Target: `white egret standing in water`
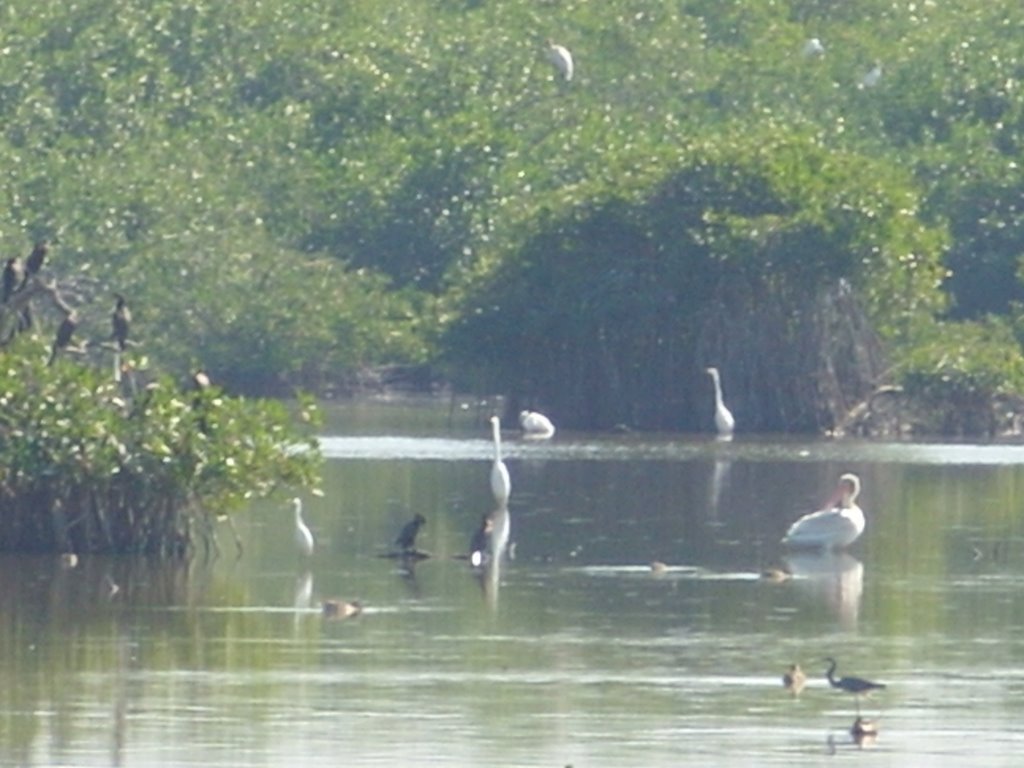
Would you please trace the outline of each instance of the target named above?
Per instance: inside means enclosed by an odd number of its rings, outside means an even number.
[[[731,437],[735,426],[735,421],[732,414],[726,406],[723,398],[718,368],[710,367],[705,370],[711,377],[714,383],[715,409],[714,420],[719,436],[724,437]]]
[[[861,534],[865,527],[865,519],[862,509],[855,503],[860,491],[860,481],[857,475],[848,473],[841,476],[836,492],[825,509],[805,515],[792,524],[781,543],[798,547],[814,547],[832,549],[845,547],[854,542]]]
[[[295,520],[295,539],[296,545],[300,553],[307,557],[312,555],[314,548],[314,540],[311,531],[304,522],[302,518],[302,503],[300,498],[296,497],[293,500]]]
[[[506,507],[510,494],[510,478],[508,470],[502,458],[500,436],[500,419],[493,415],[490,419],[494,449],[494,459],[490,475],[491,488],[495,499],[499,506]]]

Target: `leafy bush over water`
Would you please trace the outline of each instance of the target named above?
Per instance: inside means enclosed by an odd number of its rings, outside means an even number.
[[[215,522],[249,498],[265,495],[279,485],[304,485],[314,483],[319,459],[314,440],[297,435],[292,414],[280,403],[227,397],[215,387],[191,391],[164,377],[135,392],[130,371],[119,385],[109,375],[73,360],[60,358],[50,367],[36,340],[22,338],[0,358],[0,550],[154,552],[182,555],[199,547],[215,547]],[[300,415],[308,420],[316,417],[310,403],[300,402]]]

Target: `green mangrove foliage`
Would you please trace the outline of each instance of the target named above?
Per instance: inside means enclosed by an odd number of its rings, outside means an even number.
[[[216,387],[183,389],[169,378],[160,378],[136,390],[136,374],[129,369],[120,383],[104,372],[63,355],[50,367],[38,340],[25,336],[17,339],[0,358],[0,550],[189,554],[198,547],[216,547],[216,520],[249,498],[269,494],[279,485],[315,484],[319,457],[314,439],[298,435],[293,416],[281,403],[228,397]],[[300,416],[308,421],[317,417],[311,402],[300,401]]]
[[[724,370],[731,403],[750,428],[771,430],[828,428],[871,389],[884,365],[876,327],[893,339],[910,334],[909,324],[942,308],[940,249],[943,231],[928,227],[910,213],[919,203],[909,178],[894,169],[824,149],[813,140],[761,131],[742,136],[728,133],[713,141],[695,143],[660,164],[660,180],[647,180],[633,191],[618,189],[598,204],[567,207],[523,243],[521,260],[506,261],[491,273],[480,276],[448,338],[454,370],[496,376],[486,384],[537,397],[574,421],[607,425],[705,427],[711,412],[705,366],[715,365]]]
[[[682,393],[664,400],[666,412],[694,407],[700,362],[729,349],[759,349],[735,334],[790,323],[791,309],[769,303],[812,287],[823,302],[844,277],[901,372],[940,320],[979,320],[992,312],[1017,319],[1024,290],[1016,273],[1024,242],[1020,39],[1024,33],[1024,6],[1014,0],[898,3],[893,0],[683,0],[466,3],[249,1],[244,12],[218,0],[125,0],[68,4],[7,0],[0,23],[0,241],[11,250],[50,235],[68,272],[124,287],[147,325],[146,353],[167,370],[183,370],[199,357],[231,390],[258,393],[331,388],[364,365],[466,360],[472,346],[491,364],[454,371],[468,382],[509,382],[513,394],[561,402],[621,396],[624,379],[683,379]],[[565,319],[562,307],[543,303],[529,312],[534,326],[570,323],[557,337],[568,359],[610,354],[611,364],[590,363],[593,375],[610,377],[604,390],[559,391],[561,366],[550,352],[524,357],[521,344],[493,347],[494,334],[465,313],[518,304],[490,276],[556,272],[563,253],[607,250],[619,215],[628,223],[621,245],[649,247],[677,265],[658,276],[651,307],[611,297],[617,315],[635,311],[615,331],[600,296],[640,285],[615,275],[576,307],[598,315]],[[791,403],[806,401],[802,383],[820,373],[804,341],[778,333],[797,369],[778,374],[792,391],[754,397],[753,386],[773,364],[768,356],[732,372],[759,423],[792,427],[826,422],[819,397],[794,416]],[[740,286],[729,319],[766,311],[764,322],[716,324],[695,309],[683,311],[634,349],[610,336],[672,310],[659,291],[686,300],[701,275],[712,280],[704,294]],[[577,63],[572,81],[560,79],[545,57],[548,38],[569,47]],[[701,207],[666,188],[672,176],[717,195]],[[659,374],[667,345],[690,365]],[[609,411],[597,402],[570,407],[572,417]],[[701,208],[710,218],[688,226],[705,244],[679,230]],[[720,177],[717,189],[696,178],[702,165]],[[731,164],[753,166],[727,184]],[[576,228],[571,247],[557,232]],[[1018,385],[1008,367],[1000,386]],[[809,146],[814,163],[793,157]]]

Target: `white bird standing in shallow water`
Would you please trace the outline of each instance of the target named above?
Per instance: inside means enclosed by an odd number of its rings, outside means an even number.
[[[545,415],[541,413],[533,411],[524,410],[519,413],[519,422],[525,436],[540,439],[544,439],[552,437],[555,432],[555,427],[549,418]]]
[[[572,80],[574,72],[574,63],[572,55],[568,49],[549,40],[548,58],[563,78],[567,82]]]
[[[865,518],[863,512],[855,502],[860,490],[860,481],[856,474],[848,473],[841,476],[836,492],[825,509],[805,515],[799,519],[790,527],[782,541],[783,544],[798,547],[811,547],[829,549],[843,548],[854,542],[861,534],[865,527]]]
[[[494,447],[494,459],[490,475],[491,488],[495,499],[500,507],[506,507],[510,494],[510,478],[508,470],[502,459],[500,437],[500,419],[496,416],[492,416],[490,420],[492,428],[492,435]]]
[[[732,414],[724,403],[718,370],[714,367],[710,367],[705,370],[713,378],[715,399],[715,412],[714,417],[717,430],[720,437],[731,437],[735,426],[735,421]]]
[[[307,557],[312,555],[314,548],[314,540],[311,531],[304,522],[302,518],[302,503],[300,498],[296,497],[293,500],[295,519],[295,541],[298,549],[301,554]]]

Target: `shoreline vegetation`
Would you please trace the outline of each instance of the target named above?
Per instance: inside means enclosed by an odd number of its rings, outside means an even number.
[[[298,397],[294,410],[285,402],[229,396],[200,372],[185,384],[165,375],[153,378],[134,366],[146,358],[105,343],[90,346],[59,344],[61,329],[50,350],[41,333],[26,329],[8,338],[0,361],[0,551],[67,553],[131,553],[181,557],[219,552],[218,521],[225,520],[234,535],[230,514],[248,500],[272,494],[279,487],[316,486],[320,457],[316,439],[302,429],[317,426],[319,415],[312,398]],[[5,323],[40,292],[58,296],[53,286],[26,292],[24,301],[4,305],[2,319]],[[109,362],[113,354],[115,370],[112,377]]]

